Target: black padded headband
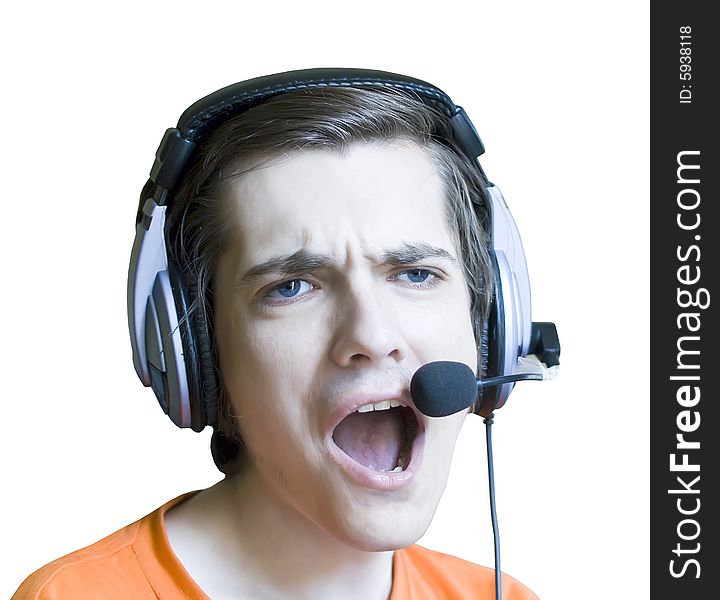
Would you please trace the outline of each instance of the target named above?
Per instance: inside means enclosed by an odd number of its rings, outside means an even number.
[[[431,107],[446,115],[450,120],[456,142],[467,156],[473,161],[484,152],[484,147],[474,127],[462,107],[455,105],[445,93],[427,82],[402,75],[377,70],[329,68],[291,71],[256,78],[223,88],[201,99],[186,109],[179,119],[177,127],[167,131],[156,153],[156,159],[150,174],[151,182],[167,190],[171,190],[178,180],[197,143],[207,131],[211,131],[218,124],[259,104],[273,96],[297,90],[339,87],[391,88],[413,93]]]

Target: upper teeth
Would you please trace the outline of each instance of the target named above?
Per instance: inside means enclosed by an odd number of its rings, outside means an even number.
[[[396,407],[401,406],[400,401],[392,399],[394,400],[386,400],[378,402],[366,404],[357,408],[357,412],[367,412],[375,410],[387,410]]]

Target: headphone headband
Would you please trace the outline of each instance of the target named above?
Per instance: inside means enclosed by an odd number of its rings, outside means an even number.
[[[424,81],[401,75],[377,70],[328,68],[291,71],[259,77],[225,87],[195,102],[183,112],[176,127],[167,130],[156,153],[156,159],[150,173],[150,179],[157,185],[167,190],[174,188],[199,140],[219,124],[275,96],[294,91],[338,87],[359,87],[395,89],[413,93],[425,103],[449,118],[456,142],[465,154],[473,161],[484,153],[484,146],[473,125],[462,107],[456,106],[444,92]]]

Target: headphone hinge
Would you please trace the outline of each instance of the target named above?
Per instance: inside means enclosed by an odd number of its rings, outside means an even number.
[[[175,128],[169,128],[165,133],[156,153],[156,158],[150,173],[150,179],[157,185],[167,190],[171,190],[178,180],[191,154],[195,147],[195,143],[183,138],[179,130]]]
[[[474,160],[480,156],[485,152],[485,147],[476,130],[463,108],[456,105],[457,112],[450,120],[457,141],[467,156]]]

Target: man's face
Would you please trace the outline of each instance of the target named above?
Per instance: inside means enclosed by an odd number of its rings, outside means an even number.
[[[413,373],[425,363],[437,360],[461,361],[474,370],[477,362],[467,291],[461,264],[447,218],[441,181],[427,153],[415,144],[354,144],[344,157],[322,150],[299,152],[242,176],[227,189],[224,199],[232,208],[232,225],[215,273],[215,325],[223,381],[251,458],[250,466],[280,503],[352,547],[373,552],[404,547],[418,540],[428,527],[445,486],[455,441],[466,412],[439,419],[426,418],[413,408],[408,386]],[[402,406],[384,411],[388,401]]]

